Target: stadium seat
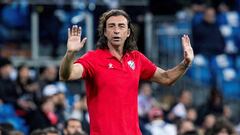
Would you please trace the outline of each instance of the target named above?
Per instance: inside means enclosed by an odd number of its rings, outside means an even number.
[[[21,28],[25,27],[29,24],[28,21],[29,14],[30,16],[29,10],[27,5],[12,3],[14,4],[9,4],[3,7],[2,12],[2,20],[6,26],[10,27],[11,28]]]
[[[162,54],[166,54],[172,56],[178,57],[182,56],[182,52],[181,37],[183,34],[180,32],[179,31],[180,27],[189,27],[187,23],[182,23],[178,22],[180,23],[167,23],[163,25],[160,25],[158,31],[157,30],[158,37],[157,42],[158,40],[159,50],[160,50]],[[186,33],[185,31],[184,33]]]
[[[8,104],[0,104],[0,117],[6,117],[4,118],[9,117],[16,116],[15,111],[12,105]]]
[[[202,85],[209,86],[212,84],[212,75],[209,67],[209,63],[207,59],[202,55],[199,55],[199,54],[195,56],[193,63],[190,69],[188,70],[187,75],[189,75],[191,79],[196,81],[198,83]]]
[[[239,14],[237,12],[233,11],[232,12],[228,12],[226,15],[226,17],[228,25],[232,26],[233,27],[238,27],[239,25]]]
[[[234,41],[235,40],[228,40],[224,42],[226,43],[225,46],[225,52],[228,54],[237,54],[238,50],[238,49]]]
[[[217,84],[218,88],[222,91],[223,94],[225,99],[240,99],[240,92],[239,87],[240,89],[239,79],[237,77],[237,73],[235,69],[233,68],[227,68],[223,69],[218,75],[217,73]]]
[[[26,125],[25,121],[21,118],[17,116],[14,109],[12,105],[8,104],[1,104],[0,107],[0,123],[8,123],[12,124],[14,128],[25,133],[26,135],[28,132],[28,127]]]
[[[239,69],[240,69],[240,56],[239,54],[236,58],[236,68]]]
[[[211,63],[209,64],[211,64],[211,68],[214,73],[214,74],[218,74],[219,72],[223,72],[221,71],[226,68],[230,68],[234,67],[234,63],[233,58],[228,55],[224,54],[219,54],[221,55],[217,55],[211,59]]]
[[[231,39],[233,35],[233,30],[231,26],[227,25],[221,25],[219,28],[222,35],[223,35],[224,39]]]

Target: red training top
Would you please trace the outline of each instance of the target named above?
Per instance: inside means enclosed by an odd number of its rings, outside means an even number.
[[[138,51],[132,51],[126,54],[122,57],[122,61],[120,61],[115,57],[106,49],[98,49],[94,51],[90,51],[77,60],[75,63],[81,63],[84,68],[82,78],[86,80],[87,98],[88,109],[90,118],[90,135],[141,135],[138,118],[137,100],[138,94],[138,87],[140,79],[147,80],[151,78],[156,70],[156,66],[142,54]]]

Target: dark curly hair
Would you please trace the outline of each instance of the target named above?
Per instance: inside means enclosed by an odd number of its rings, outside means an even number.
[[[108,42],[106,37],[105,37],[104,33],[106,26],[106,21],[112,16],[123,16],[127,19],[128,23],[128,27],[130,30],[130,35],[126,40],[124,44],[123,53],[129,52],[133,50],[137,50],[138,49],[136,43],[135,32],[134,27],[129,16],[125,11],[116,9],[114,9],[109,11],[108,11],[104,13],[103,14],[100,18],[99,21],[98,31],[99,33],[99,38],[97,44],[97,48],[100,49],[104,49],[108,48],[107,43]]]

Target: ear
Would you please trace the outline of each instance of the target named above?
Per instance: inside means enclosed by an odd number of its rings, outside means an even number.
[[[130,28],[128,28],[127,37],[129,37],[131,33]]]

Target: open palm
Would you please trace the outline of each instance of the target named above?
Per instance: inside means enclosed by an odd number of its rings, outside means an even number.
[[[67,46],[67,50],[73,52],[77,52],[81,50],[81,49],[84,45],[86,41],[86,39],[85,37],[82,41],[81,38],[81,27],[76,26],[78,25],[73,25],[71,29],[69,27],[68,30],[68,37]]]
[[[192,63],[194,56],[193,49],[192,49],[189,37],[186,35],[185,34],[182,38],[182,43],[184,54],[184,59],[186,64],[189,65]]]

